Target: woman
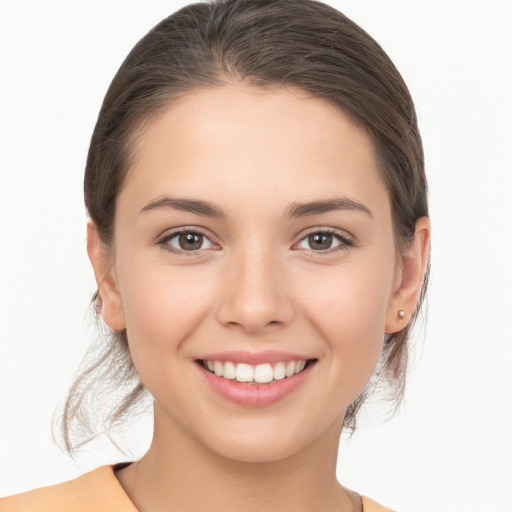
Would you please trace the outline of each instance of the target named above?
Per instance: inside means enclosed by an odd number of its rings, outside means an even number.
[[[121,418],[147,389],[154,398],[154,437],[149,451],[137,462],[102,467],[75,480],[2,500],[0,510],[199,510],[283,510],[367,511],[387,509],[341,486],[336,479],[336,459],[340,432],[354,428],[358,411],[372,387],[389,380],[397,400],[402,392],[409,332],[425,292],[430,236],[422,149],[412,100],[397,70],[374,40],[335,9],[309,0],[230,0],[188,6],[160,23],[136,45],[119,70],[105,98],[91,142],[85,177],[85,200],[89,215],[88,252],[98,284],[96,308],[113,335],[102,362],[121,363],[121,376],[134,386],[110,419]],[[81,415],[81,384],[90,374],[83,375],[71,391],[64,417],[66,442],[72,451],[71,426]]]

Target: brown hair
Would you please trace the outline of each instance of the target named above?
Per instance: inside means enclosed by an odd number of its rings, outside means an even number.
[[[112,239],[117,196],[129,169],[133,139],[142,124],[167,109],[173,100],[195,88],[218,86],[235,81],[241,81],[258,87],[293,86],[335,105],[366,130],[373,140],[382,175],[391,197],[394,233],[398,248],[404,248],[414,235],[416,220],[428,215],[427,194],[422,145],[413,103],[403,79],[384,51],[366,32],[334,8],[314,0],[216,0],[209,3],[198,3],[184,7],[155,26],[131,51],[115,76],[105,97],[91,141],[85,174],[85,204],[107,249]],[[69,392],[62,416],[62,427],[66,449],[71,453],[95,435],[89,421],[96,417],[100,406],[98,399],[104,393],[115,391],[121,396],[113,408],[104,414],[103,421],[107,433],[122,421],[147,392],[138,378],[129,353],[126,331],[112,332],[99,354],[88,353],[84,359],[85,369],[78,375]],[[384,382],[391,385],[393,397],[398,405],[404,388],[408,337],[424,295],[427,279],[426,275],[420,300],[411,322],[400,332],[387,336],[373,383]],[[350,431],[355,428],[356,415],[372,385],[368,387],[348,408],[344,426]]]

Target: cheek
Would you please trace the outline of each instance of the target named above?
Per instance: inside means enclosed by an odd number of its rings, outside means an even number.
[[[208,312],[212,295],[210,282],[198,272],[191,274],[190,269],[181,268],[147,262],[139,262],[135,258],[119,266],[120,279],[128,340],[134,363],[140,374],[155,371],[159,368],[168,368],[176,363],[175,353],[181,349],[182,341],[187,339]],[[123,268],[128,270],[123,273]]]
[[[329,378],[335,389],[343,390],[349,403],[356,398],[371,377],[380,355],[384,338],[387,307],[392,286],[385,264],[381,272],[378,267],[369,265],[358,271],[343,272],[344,268],[330,279],[328,287],[314,286],[309,288],[308,300],[303,303],[303,310],[308,312],[310,324],[314,325],[324,342],[328,357],[332,363],[329,368]]]
[[[360,343],[364,343],[371,333],[383,334],[388,304],[391,295],[392,281],[385,266],[361,265],[361,269],[335,269],[327,276],[320,279],[310,280],[308,287],[301,287],[308,292],[303,292],[301,300],[304,311],[309,311],[312,320],[317,324],[319,328],[329,333],[328,338],[354,340],[358,339]]]

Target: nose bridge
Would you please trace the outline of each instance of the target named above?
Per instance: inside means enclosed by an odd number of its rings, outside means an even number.
[[[238,251],[234,252],[226,266],[226,273],[218,309],[219,321],[226,325],[239,325],[249,332],[257,332],[268,326],[288,323],[293,315],[293,307],[288,294],[284,264],[269,247],[259,248],[252,247],[243,247]]]

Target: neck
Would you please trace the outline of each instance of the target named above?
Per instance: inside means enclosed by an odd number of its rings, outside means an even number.
[[[357,497],[340,486],[336,478],[337,453],[341,424],[336,423],[324,436],[299,452],[283,459],[258,462],[251,462],[232,460],[210,450],[177,426],[169,427],[169,423],[158,416],[155,410],[155,429],[151,447],[141,460],[116,473],[117,478],[140,512],[162,512],[207,510],[211,512],[233,510],[241,512],[289,510],[300,512],[320,510],[338,512],[357,510]]]

